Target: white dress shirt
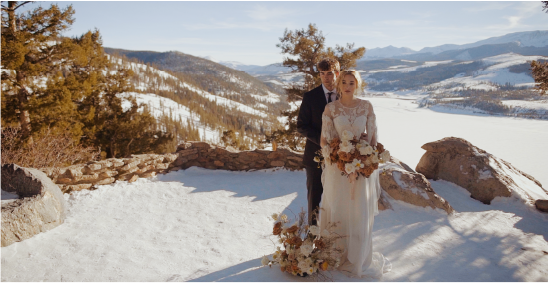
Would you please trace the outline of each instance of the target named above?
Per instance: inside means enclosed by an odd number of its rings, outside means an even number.
[[[337,94],[335,87],[334,90],[331,91],[329,90],[322,84],[322,88],[323,88],[326,100],[328,103],[328,93],[331,92],[332,92],[331,99],[332,102],[336,100]]]

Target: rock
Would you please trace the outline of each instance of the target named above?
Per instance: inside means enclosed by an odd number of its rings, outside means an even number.
[[[164,156],[164,157],[162,161],[164,163],[171,163],[177,159],[178,155],[176,154],[167,154],[165,155]]]
[[[540,199],[535,201],[535,205],[537,209],[543,212],[548,212],[548,200],[544,200]]]
[[[1,226],[1,242],[2,248],[16,242],[22,241],[32,237],[38,233],[47,231],[63,223],[66,216],[65,211],[65,201],[61,189],[50,180],[46,174],[36,169],[20,167],[14,164],[6,164],[2,166],[1,181],[2,190],[18,194],[20,199],[2,205],[1,215],[2,219]]]
[[[280,167],[285,165],[286,164],[282,161],[271,161],[270,164],[271,166],[276,167]]]
[[[450,204],[444,199],[434,192],[428,180],[421,174],[407,171],[404,166],[400,165],[402,162],[396,163],[390,162],[383,166],[384,171],[380,173],[380,183],[382,188],[386,194],[387,199],[393,199],[402,201],[416,206],[427,207],[434,209],[438,208],[443,210],[449,214],[454,211]],[[385,207],[390,206],[390,201],[384,200],[386,202],[381,205]]]
[[[137,181],[137,180],[139,177],[140,176],[136,174],[132,176],[128,181],[130,183]]]
[[[215,166],[222,167],[224,166],[224,163],[218,160],[215,160],[214,163]]]
[[[94,184],[96,185],[104,185],[113,183],[117,180],[113,177],[110,177],[99,181]]]
[[[155,168],[159,170],[166,169],[168,169],[168,165],[170,164],[166,163],[158,163],[160,164],[156,164]]]
[[[209,149],[211,148],[211,145],[209,143],[205,142],[201,142],[191,141],[193,142],[189,142],[193,145],[190,147],[194,148]]]
[[[125,164],[122,160],[116,159],[112,159],[112,163],[115,168],[120,167],[125,165]]]
[[[422,146],[426,151],[416,167],[416,171],[423,174],[429,179],[442,179],[456,184],[466,189],[471,193],[471,197],[488,205],[496,197],[513,197],[521,199],[525,202],[533,205],[535,199],[547,199],[547,192],[540,183],[531,176],[519,170],[509,163],[473,145],[464,139],[452,137],[448,137],[434,142],[428,143]]]
[[[73,191],[78,191],[86,189],[90,189],[93,185],[94,184],[79,184],[75,185],[67,185],[62,188],[62,192],[65,193],[69,193]]]
[[[109,170],[102,172],[99,174],[99,178],[104,178],[113,177],[117,175],[119,173],[116,171],[112,170]]]

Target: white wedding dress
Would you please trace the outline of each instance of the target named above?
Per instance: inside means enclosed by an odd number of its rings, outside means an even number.
[[[340,171],[335,164],[331,164],[327,161],[324,166],[322,175],[323,193],[320,205],[319,224],[322,232],[329,222],[337,223],[336,232],[340,235],[347,237],[338,240],[337,245],[342,248],[344,252],[339,269],[354,277],[365,278],[363,277],[378,278],[391,269],[391,264],[381,253],[372,251],[372,231],[374,220],[374,216],[378,214],[378,200],[381,190],[379,179],[379,169],[374,171],[369,178],[360,177],[352,185],[346,176],[342,176]],[[351,131],[356,137],[360,137],[361,133],[367,132],[367,141],[372,145],[377,144],[377,130],[374,111],[370,102],[363,100],[356,100],[357,104],[355,107],[346,107],[337,100],[328,104],[322,118],[322,131],[321,138],[329,144],[332,139],[340,136],[345,129]]]

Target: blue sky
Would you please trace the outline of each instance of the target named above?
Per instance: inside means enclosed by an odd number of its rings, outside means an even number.
[[[349,43],[368,48],[391,46],[408,47],[417,51],[424,47],[430,47],[446,44],[465,44],[492,37],[520,31],[548,30],[548,15],[541,10],[541,1],[521,2],[321,2],[135,2],[102,1],[104,2],[38,2],[27,6],[32,7],[40,5],[47,8],[52,3],[65,7],[72,3],[75,10],[75,22],[65,35],[71,36],[78,35],[97,27],[102,34],[104,46],[109,47],[136,50],[168,51],[175,50],[196,56],[209,56],[220,61],[238,61],[246,64],[265,65],[282,61],[283,56],[276,46],[286,27],[291,30],[306,28],[309,23],[314,23],[325,34],[327,47]]]

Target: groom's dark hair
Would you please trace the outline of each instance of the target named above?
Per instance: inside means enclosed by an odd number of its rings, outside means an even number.
[[[317,64],[317,69],[319,72],[322,71],[335,71],[339,72],[340,70],[340,65],[338,61],[336,59],[332,58],[326,58],[322,60]]]

